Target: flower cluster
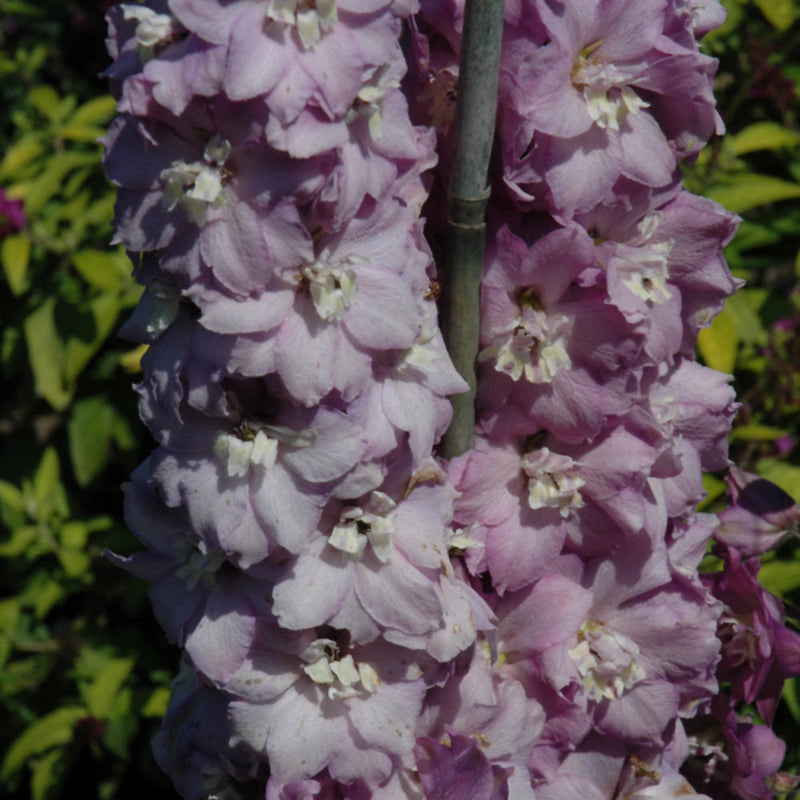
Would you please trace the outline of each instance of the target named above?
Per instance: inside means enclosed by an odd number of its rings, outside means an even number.
[[[168,3],[115,6],[109,16],[110,77],[120,113],[105,138],[107,173],[117,186],[116,237],[130,252],[146,290],[123,334],[149,345],[139,389],[141,415],[159,445],[126,488],[126,522],[149,550],[117,562],[150,582],[154,612],[172,640],[183,647],[189,672],[177,686],[156,755],[186,797],[238,797],[237,783],[269,778],[269,796],[284,797],[309,781],[399,792],[409,779],[420,711],[429,687],[445,682],[451,662],[474,645],[478,629],[491,628],[491,613],[479,595],[457,575],[447,556],[455,492],[430,454],[451,418],[447,395],[464,388],[447,355],[436,321],[432,260],[418,215],[426,194],[420,175],[436,161],[432,131],[411,124],[400,83],[407,66],[398,41],[408,6],[384,0],[285,2],[172,0]]]
[[[800,671],[800,638],[783,626],[782,609],[756,582],[758,556],[781,539],[799,511],[789,498],[747,482],[754,477],[731,472],[734,506],[718,517],[694,511],[704,496],[702,473],[727,467],[726,437],[737,408],[728,378],[694,361],[695,340],[738,286],[721,258],[738,220],[715,203],[682,190],[678,166],[721,129],[710,86],[716,65],[697,42],[725,16],[717,2],[579,0],[563,3],[526,0],[506,4],[499,86],[498,126],[486,262],[482,286],[476,444],[449,464],[448,474],[458,492],[453,526],[474,543],[460,556],[466,572],[497,615],[488,668],[498,692],[518,691],[540,728],[513,762],[481,745],[480,729],[440,715],[429,737],[451,739],[450,750],[431,743],[419,768],[436,787],[428,796],[447,797],[444,785],[469,736],[477,742],[485,785],[506,785],[510,797],[559,798],[691,794],[769,798],[767,780],[780,766],[784,747],[769,729],[784,678]],[[443,162],[450,151],[463,5],[424,0],[415,28],[414,114],[438,129]],[[713,540],[725,559],[722,571],[701,577],[698,564]],[[756,725],[738,712],[753,702],[767,725]],[[505,797],[495,788],[476,795],[482,798]]]
[[[120,114],[105,138],[107,174],[118,187],[115,226],[146,288],[123,334],[148,345],[139,391],[141,415],[158,445],[125,488],[126,523],[148,550],[114,561],[148,582],[156,618],[186,657],[154,752],[184,798],[233,800],[265,791],[268,800],[471,798],[482,800],[687,794],[691,766],[700,792],[727,769],[745,797],[765,797],[765,780],[778,766],[760,727],[738,717],[735,705],[755,701],[769,722],[782,677],[800,671],[798,638],[782,627],[781,609],[755,582],[758,560],[736,546],[749,522],[730,518],[725,571],[701,580],[697,566],[720,521],[694,510],[703,493],[701,472],[727,466],[726,438],[736,407],[727,378],[694,362],[694,341],[736,287],[720,254],[737,221],[715,204],[682,191],[677,167],[721,127],[710,91],[715,62],[702,54],[696,40],[722,18],[716,0],[589,0],[508,2],[500,81],[498,171],[483,289],[478,432],[474,449],[444,465],[433,449],[451,419],[448,395],[465,390],[437,330],[436,275],[421,216],[438,151],[447,163],[463,9],[457,2],[398,0],[154,0],[109,11],[109,71]],[[425,212],[435,238],[437,184]],[[725,740],[702,737],[709,721]],[[718,679],[730,682],[730,697],[718,693]]]

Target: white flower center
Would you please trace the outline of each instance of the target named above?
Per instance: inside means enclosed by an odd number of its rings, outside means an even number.
[[[223,186],[228,174],[224,167],[231,151],[231,143],[215,134],[206,146],[203,156],[204,161],[189,163],[176,161],[168,168],[162,171],[160,177],[164,184],[164,204],[170,211],[180,204],[184,208],[190,220],[199,226],[204,222],[208,207],[219,207],[226,202]]]
[[[448,528],[446,532],[446,542],[448,550],[464,551],[471,548],[476,548],[485,547],[484,543],[473,538],[471,534],[478,527],[478,523],[474,522],[468,528],[456,530],[452,528]]]
[[[167,14],[160,14],[145,6],[122,4],[124,20],[136,19],[138,23],[135,33],[137,44],[137,52],[143,65],[154,57],[156,47],[169,42],[175,35],[181,31],[181,27],[177,19]]]
[[[576,644],[567,651],[575,663],[583,679],[584,689],[588,698],[596,702],[606,699],[618,699],[628,690],[646,677],[646,673],[638,661],[639,649],[635,642],[625,635],[609,628],[602,622],[590,619],[582,625],[577,634]]]
[[[479,353],[479,361],[495,359],[495,370],[508,374],[515,382],[523,376],[531,383],[550,383],[560,370],[567,370],[571,368],[572,363],[566,349],[564,340],[558,333],[563,324],[568,321],[566,316],[548,315],[543,311],[526,307],[505,333],[498,336],[492,344]]]
[[[614,260],[617,271],[623,284],[640,299],[661,305],[672,297],[672,293],[666,284],[669,277],[668,261],[672,243],[662,242],[650,245],[636,247],[620,244],[615,249]]]
[[[401,374],[411,367],[426,373],[434,373],[441,356],[441,351],[437,348],[433,329],[426,317],[419,335],[412,347],[402,352],[397,360],[396,369]]]
[[[531,509],[552,508],[558,509],[562,518],[567,518],[572,510],[582,508],[584,503],[580,490],[586,483],[577,473],[579,466],[571,457],[550,452],[548,448],[544,447],[524,454],[522,461],[522,470],[528,478],[529,495],[528,500]]]
[[[246,421],[231,433],[221,433],[216,437],[213,448],[216,455],[225,462],[229,477],[244,477],[252,467],[268,469],[276,463],[279,442],[295,448],[312,447],[316,441],[316,434],[314,430],[296,430],[282,426],[257,423],[253,424]]]
[[[599,127],[619,131],[621,124],[629,113],[634,114],[649,106],[627,83],[630,76],[617,66],[610,63],[605,63],[595,54],[602,44],[602,39],[589,45],[580,53],[573,68],[572,81],[574,86],[582,90],[589,114]]]
[[[277,440],[270,437],[261,429],[254,431],[248,427],[243,426],[238,434],[218,434],[214,444],[214,452],[226,465],[228,477],[243,477],[247,475],[252,467],[256,466],[264,469],[268,469],[273,466],[277,458],[278,446]]]
[[[391,535],[396,531],[392,512],[396,506],[393,500],[382,492],[372,491],[369,503],[370,510],[364,510],[358,507],[351,508],[342,513],[339,523],[335,526],[328,540],[329,544],[336,549],[354,556],[356,560],[361,559],[368,543],[381,563],[387,563],[392,553]]]
[[[359,116],[363,116],[367,121],[370,134],[373,139],[378,139],[382,131],[382,122],[383,102],[387,94],[392,90],[399,89],[400,83],[396,76],[389,75],[390,64],[367,69],[364,74],[362,86],[346,116],[346,122],[351,123]]]
[[[267,0],[266,7],[266,16],[270,19],[296,28],[304,49],[309,50],[320,40],[323,33],[331,29],[338,22],[338,15],[335,0]]]
[[[370,664],[362,663],[357,665],[350,654],[339,659],[339,649],[335,641],[328,639],[317,639],[309,645],[301,655],[301,659],[307,663],[302,669],[316,684],[328,686],[328,697],[333,700],[350,698],[364,691],[371,694],[381,682],[376,670]]]
[[[329,263],[330,253],[329,248],[324,248],[315,262],[300,269],[300,278],[307,282],[315,308],[320,317],[326,320],[340,320],[348,308],[356,289],[356,276],[353,268],[365,262],[357,256],[350,255],[334,263]]]
[[[614,87],[606,89],[605,88],[585,86],[583,91],[587,104],[587,109],[590,116],[600,128],[610,128],[615,131],[620,131],[620,122],[623,122],[628,113],[637,113],[640,109],[649,107],[649,103],[641,99],[632,88],[625,86],[620,88]]]

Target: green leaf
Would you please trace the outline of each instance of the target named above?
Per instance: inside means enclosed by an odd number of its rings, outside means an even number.
[[[50,446],[45,449],[33,480],[33,493],[37,508],[53,506],[53,499],[56,494],[60,479],[60,468],[58,456],[54,447]]]
[[[84,521],[82,523],[85,527],[88,535],[98,532],[107,531],[113,528],[115,521],[113,517],[106,515],[94,517]]]
[[[65,409],[70,402],[71,392],[65,384],[62,368],[64,357],[64,348],[55,323],[55,298],[50,297],[24,320],[24,330],[30,364],[34,377],[36,394],[46,400],[57,411]]]
[[[56,211],[57,217],[71,221],[76,230],[82,230],[83,226],[82,213],[90,197],[89,193],[81,190],[94,171],[93,167],[84,167],[75,170],[64,184],[62,193],[63,197],[71,201],[67,203],[60,203]]]
[[[130,756],[130,746],[139,726],[139,718],[134,712],[132,700],[133,693],[130,687],[126,686],[119,691],[114,700],[113,706],[110,710],[106,732],[103,738],[103,743],[110,753],[122,760],[127,760]]]
[[[5,481],[0,480],[0,503],[2,503],[12,510],[20,512],[25,509],[24,494],[20,489],[12,484]]]
[[[4,14],[36,17],[40,17],[45,13],[44,9],[36,6],[35,4],[26,2],[23,0],[3,0],[0,4],[0,9]]]
[[[112,293],[106,293],[91,300],[87,307],[93,324],[93,329],[88,336],[70,336],[66,343],[64,359],[64,376],[68,386],[72,387],[74,383],[93,356],[110,335],[116,322],[119,312],[119,304],[117,299]]]
[[[130,262],[126,255],[118,251],[106,251],[94,249],[85,249],[77,252],[73,255],[72,262],[74,267],[85,280],[93,287],[103,291],[118,292],[128,280],[130,273]]]
[[[134,663],[134,658],[116,658],[109,659],[95,679],[82,693],[82,698],[92,714],[100,719],[106,719],[119,692],[133,669]]]
[[[45,151],[45,147],[38,133],[27,135],[8,148],[0,165],[0,180],[5,181],[34,160]]]
[[[697,348],[706,365],[713,369],[728,374],[732,374],[735,366],[738,344],[738,337],[735,322],[725,308],[715,319],[711,326],[698,332]]]
[[[787,680],[784,684],[783,697],[797,725],[800,726],[800,679],[794,677]]]
[[[110,191],[90,205],[83,216],[84,223],[88,225],[98,225],[109,224],[113,217],[114,199],[114,193]],[[132,270],[128,262],[127,268],[128,274]]]
[[[765,425],[754,424],[737,426],[731,433],[729,437],[729,441],[736,441],[740,440],[749,441],[774,441],[789,434],[788,430],[773,427]]]
[[[63,549],[58,551],[57,556],[60,563],[64,570],[66,577],[76,579],[83,577],[89,573],[91,565],[91,558],[87,553]]]
[[[64,751],[56,749],[39,758],[34,760],[31,766],[31,800],[49,800],[53,795],[51,790],[57,787],[61,780],[65,765]]]
[[[157,687],[151,694],[143,706],[140,713],[142,717],[149,717],[162,718],[166,713],[170,696],[170,689],[167,687]]]
[[[103,125],[109,121],[114,113],[116,108],[116,101],[112,96],[107,95],[95,98],[79,106],[74,113],[68,120],[68,124],[77,126],[86,125]]]
[[[771,176],[751,173],[734,177],[727,185],[719,185],[709,188],[706,193],[709,198],[719,203],[729,210],[738,213],[742,213],[751,209],[787,199],[800,197],[800,185]]]
[[[0,247],[0,257],[7,282],[13,294],[18,297],[28,289],[27,272],[30,258],[31,244],[27,236],[19,234],[5,236]]]
[[[781,32],[787,31],[792,25],[796,16],[796,10],[794,0],[755,0],[755,3],[769,23],[776,29]]]
[[[763,565],[758,574],[759,582],[769,591],[778,597],[785,598],[792,592],[800,588],[800,570],[797,563],[793,561],[784,561],[776,559]]]
[[[725,493],[727,486],[726,482],[712,474],[708,473],[703,473],[702,477],[703,487],[707,496],[698,506],[698,510],[702,510],[706,508]]]
[[[89,143],[94,143],[105,134],[106,129],[98,126],[84,126],[68,125],[61,129],[60,134],[61,138],[66,140]]]
[[[0,769],[0,780],[6,780],[17,772],[30,758],[58,746],[67,744],[72,740],[74,724],[88,715],[85,708],[66,706],[58,709],[39,719],[25,730],[12,744],[6,754]]]
[[[129,420],[122,414],[113,408],[113,419],[111,432],[114,440],[118,448],[123,451],[127,451],[133,449],[137,443],[137,436],[133,431]]]
[[[17,625],[21,615],[21,605],[18,599],[14,598],[0,601],[0,671],[5,666],[14,648],[15,639],[14,634]]]
[[[752,220],[742,220],[737,231],[733,244],[740,251],[745,251],[752,248],[758,248],[779,241],[781,237],[774,229],[771,225],[760,224]],[[726,249],[726,256],[728,252]]]
[[[54,153],[48,160],[43,171],[30,185],[25,193],[25,211],[30,216],[35,216],[39,214],[45,205],[54,195],[60,191],[68,173],[74,169],[84,166],[96,165],[100,156],[93,154],[72,152]]]
[[[39,527],[32,525],[25,525],[14,529],[7,541],[0,543],[0,557],[15,558],[19,557],[31,550],[32,546],[39,537]]]
[[[107,462],[111,444],[113,423],[112,409],[103,396],[93,396],[78,401],[74,406],[67,427],[70,457],[77,482],[82,486],[87,486],[104,468]]]
[[[38,620],[44,619],[50,611],[65,596],[65,589],[59,581],[54,579],[46,572],[37,572],[29,583],[20,599],[25,601],[33,610]],[[48,572],[52,572],[51,568]]]
[[[749,125],[736,134],[730,136],[728,140],[737,156],[760,150],[776,150],[795,147],[800,145],[800,134],[775,122],[769,121],[761,121]]]
[[[80,578],[88,572],[92,561],[86,550],[86,544],[89,537],[89,528],[82,522],[74,520],[63,524],[58,532],[62,547],[58,552],[58,558],[68,578]]]
[[[83,550],[87,544],[89,531],[87,525],[81,521],[72,520],[62,525],[59,531],[59,537],[63,546],[66,548],[74,550]]]
[[[745,288],[727,299],[724,312],[734,323],[738,340],[744,344],[766,345],[768,340],[768,334],[762,323],[758,312],[768,298],[770,292],[757,288]]]
[[[89,573],[91,565],[91,557],[86,551],[89,529],[85,523],[73,520],[66,523],[59,528],[59,537],[61,541],[62,547],[58,552],[58,558],[67,576],[71,578],[80,578]]]
[[[32,88],[28,93],[28,98],[37,111],[48,119],[52,120],[57,117],[59,108],[61,104],[61,98],[54,88],[48,85],[42,85]]]

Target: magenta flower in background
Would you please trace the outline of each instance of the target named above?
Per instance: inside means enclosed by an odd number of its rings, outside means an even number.
[[[720,693],[712,702],[712,714],[705,724],[689,724],[688,729],[689,759],[685,766],[685,771],[696,786],[713,797],[739,797],[745,800],[770,800],[774,795],[769,785],[770,779],[778,770],[785,754],[786,744],[765,725],[755,723],[751,718],[737,714],[730,705],[730,698]]]
[[[788,494],[770,482],[732,466],[727,477],[732,505],[719,514],[720,525],[715,534],[716,539],[744,556],[757,556],[777,547],[779,543],[791,535],[797,535],[800,518],[800,508]]]
[[[706,575],[702,578],[715,597],[725,605],[720,619],[718,635],[722,643],[722,658],[718,672],[721,679],[730,682],[732,700],[754,703],[763,719],[771,725],[782,689],[784,680],[800,671],[800,636],[783,625],[783,611],[781,602],[759,585],[756,579],[760,564],[757,556],[743,560],[736,548],[727,548],[723,571]]]
[[[27,221],[24,211],[24,204],[22,200],[8,198],[4,190],[0,187],[0,239],[1,239],[25,227]]]

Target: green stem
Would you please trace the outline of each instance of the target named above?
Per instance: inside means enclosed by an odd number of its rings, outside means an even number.
[[[445,458],[454,458],[472,447],[475,418],[476,370],[480,326],[479,293],[484,261],[486,208],[490,194],[488,170],[494,135],[497,99],[497,90],[503,21],[504,0],[466,0],[459,74],[458,101],[455,125],[455,144],[448,193],[442,308],[442,331],[452,360],[456,368],[469,385],[469,391],[451,397],[454,415],[452,423],[442,439],[439,452]]]

